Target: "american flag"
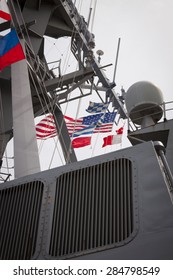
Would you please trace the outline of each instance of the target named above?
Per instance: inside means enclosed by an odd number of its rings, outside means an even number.
[[[116,114],[116,112],[112,112],[114,113],[103,113],[92,115],[87,116],[80,118],[76,120],[65,116],[66,123],[70,136],[78,136],[84,134],[99,133],[107,133],[112,131],[113,124]],[[87,133],[82,133],[83,131],[85,132],[86,131],[89,130],[89,132]],[[98,125],[101,118],[102,120],[102,122]]]
[[[45,139],[45,140],[49,138],[54,137],[57,135],[57,132],[53,116],[51,115],[50,115],[46,117],[39,122],[36,126],[36,135],[37,139]]]
[[[64,116],[65,122],[66,120],[66,125],[70,136],[76,137],[84,134],[101,133],[107,133],[112,131],[113,123],[116,115],[116,111],[112,113],[103,113],[87,116],[77,119],[72,118],[67,116]],[[56,128],[53,116],[49,115],[38,123],[36,126],[36,133],[37,139],[45,139],[56,136],[57,135]],[[100,124],[99,123],[100,119],[102,120]]]

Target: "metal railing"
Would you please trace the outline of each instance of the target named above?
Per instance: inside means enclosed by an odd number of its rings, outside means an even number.
[[[163,114],[161,118],[158,122],[161,122],[166,121],[173,118],[173,113],[170,111],[173,111],[173,101],[168,101],[170,102],[163,102],[162,104],[158,105],[154,105],[147,108],[148,109],[153,110],[159,106],[162,108],[163,112]],[[133,118],[133,121],[132,121],[129,116],[127,120],[128,122],[128,130],[129,132],[133,132],[141,129],[141,125],[139,125],[135,124],[136,120],[138,122],[144,118],[144,116],[142,116],[142,113],[147,109],[145,108],[134,111],[136,112],[134,113],[141,114],[141,117]],[[157,115],[159,113],[157,112],[153,112],[153,113],[145,115],[145,117],[153,117]]]

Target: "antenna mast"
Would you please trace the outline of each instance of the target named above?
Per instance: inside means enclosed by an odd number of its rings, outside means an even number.
[[[115,65],[113,77],[113,82],[115,82],[115,78],[116,74],[118,61],[119,53],[121,39],[119,37],[118,42],[117,50],[116,54]]]

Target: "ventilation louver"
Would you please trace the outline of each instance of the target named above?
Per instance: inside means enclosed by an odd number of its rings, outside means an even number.
[[[130,160],[124,158],[77,170],[66,173],[58,177],[56,187],[55,202],[51,235],[50,249],[49,254],[54,257],[64,258],[69,257],[73,254],[78,254],[88,252],[88,250],[103,249],[108,246],[121,244],[126,241],[133,231],[132,186],[132,164]]]
[[[31,259],[35,251],[36,242],[40,212],[41,205],[42,201],[43,189],[43,183],[36,181],[32,182],[1,190],[0,191],[0,259],[4,259],[6,260],[13,259],[17,260],[20,259],[24,260],[27,259]]]

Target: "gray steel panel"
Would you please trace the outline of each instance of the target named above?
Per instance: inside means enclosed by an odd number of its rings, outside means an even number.
[[[54,203],[57,203],[59,214],[61,232],[63,233],[64,245],[61,249],[61,254],[67,253],[71,253],[69,243],[72,243],[74,250],[78,249],[78,254],[81,249],[81,254],[86,253],[85,255],[73,255],[73,258],[80,259],[173,259],[173,245],[172,241],[173,227],[173,217],[172,212],[173,208],[155,150],[152,142],[148,142],[105,155],[64,166],[19,179],[6,183],[0,185],[0,190],[11,188],[15,189],[15,186],[35,181],[40,181],[44,183],[44,188],[43,197],[38,228],[37,241],[35,251],[33,258],[42,259],[60,258],[50,256],[49,251],[51,235],[52,230],[55,234],[60,230],[55,222],[53,230],[52,227],[54,208]],[[129,189],[125,187],[123,193],[121,187],[114,189],[108,189],[106,185],[115,182],[123,182],[124,186],[128,185],[128,180],[132,179],[133,197],[133,202],[128,201]],[[120,247],[116,246],[117,238],[126,238],[128,231],[132,231],[132,225],[129,221],[128,215],[133,215],[135,232],[131,234],[134,238],[130,241],[127,237],[127,242],[122,243]],[[124,159],[129,159],[132,163],[133,169],[132,178],[130,179],[130,168],[126,165],[127,178],[124,180],[123,174],[124,164]],[[115,205],[114,200],[117,201],[119,212],[116,213],[121,230],[111,221],[115,212]],[[65,228],[63,224],[64,216],[60,209],[63,205],[64,209],[65,217],[67,223]],[[62,243],[62,238],[58,239],[55,238],[55,247]],[[111,178],[104,177],[108,170],[113,174]],[[86,247],[82,247],[82,238],[86,238]],[[97,227],[93,223],[93,213],[95,213]],[[101,185],[99,182],[99,173],[104,179]],[[60,202],[56,201],[56,195],[63,197]],[[58,179],[62,187],[57,189],[56,183]],[[68,185],[67,193],[63,192],[64,185]],[[116,200],[118,194],[119,196],[123,195],[124,199]],[[108,213],[108,202],[113,211]],[[79,239],[77,244],[74,238],[76,233]],[[106,233],[105,224],[110,229]],[[112,244],[108,243],[110,239],[114,240]],[[91,240],[90,231],[94,234]],[[93,179],[95,183],[94,188],[92,187]],[[112,232],[117,232],[117,235],[112,235]],[[118,162],[115,169],[114,162]],[[71,220],[71,216],[75,217],[75,220]],[[1,212],[4,209],[1,203]],[[86,251],[85,248],[94,248]],[[104,241],[104,246],[99,245]],[[85,182],[84,187],[81,179]],[[99,198],[94,201],[94,197]],[[65,208],[67,204],[70,208]],[[97,228],[101,228],[100,233]],[[75,185],[75,193],[73,190]],[[17,205],[18,201],[15,197]],[[101,213],[99,217],[97,213]]]
[[[0,191],[0,206],[1,204],[0,215],[1,218],[0,223],[0,259],[28,259],[32,258],[35,252],[37,235],[38,233],[38,226],[41,206],[42,202],[43,188],[43,184],[37,181],[33,181],[33,182],[15,186],[16,187],[11,188],[7,188]]]

